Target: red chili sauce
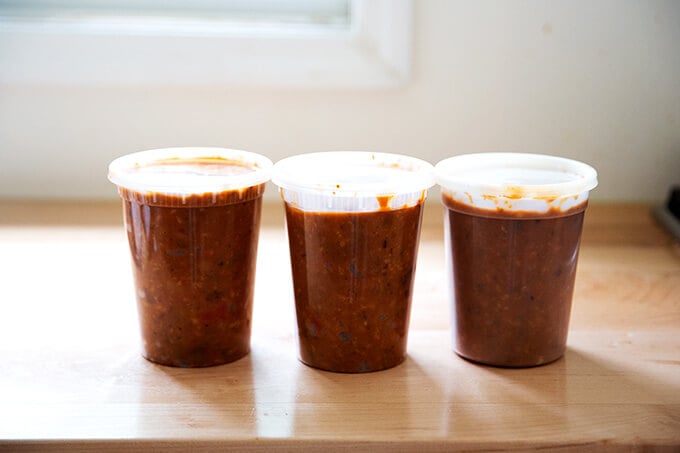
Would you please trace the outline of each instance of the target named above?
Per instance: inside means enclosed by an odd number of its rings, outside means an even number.
[[[300,359],[310,366],[331,371],[352,373],[376,371],[396,366],[405,360],[411,300],[422,214],[422,202],[416,206],[393,210],[385,209],[375,212],[343,213],[305,212],[287,203],[286,212],[295,295],[300,354]]]
[[[256,257],[261,209],[261,196],[264,191],[264,183],[246,189],[184,196],[155,193],[142,193],[119,188],[123,200],[124,216],[132,259],[143,345],[143,354],[148,360],[166,365],[185,367],[198,367],[222,364],[241,358],[249,352]],[[250,170],[220,158],[180,162],[184,169],[205,171],[205,165],[220,167],[209,169],[225,174],[225,167],[230,167],[234,174]]]
[[[472,208],[444,195],[443,200],[447,208],[447,224],[453,273],[453,306],[452,317],[454,336],[454,348],[458,354],[470,360],[496,366],[523,367],[540,365],[559,359],[565,351],[581,232],[586,202],[564,212],[553,210],[543,213],[496,211]]]

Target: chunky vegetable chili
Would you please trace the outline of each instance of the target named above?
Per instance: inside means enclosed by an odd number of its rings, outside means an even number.
[[[119,187],[123,201],[125,221],[132,258],[143,344],[143,356],[152,361],[170,366],[195,367],[223,364],[235,360],[249,353],[254,281],[262,196],[264,183],[244,189],[196,195],[171,195],[159,193],[142,193]],[[195,161],[176,162],[190,172],[193,167],[205,174],[207,166],[216,166],[220,174],[246,172],[249,168],[221,159],[200,159]],[[157,165],[169,165],[166,160]]]
[[[286,211],[296,305],[301,360],[310,366],[337,372],[369,372],[396,366],[405,359],[411,300],[422,212],[422,202],[415,206],[392,210],[386,207],[376,212],[306,212],[286,203]]]
[[[500,366],[518,367],[539,365],[553,361],[562,356],[565,350],[582,224],[587,201],[565,212],[554,209],[544,213],[483,210],[460,203],[445,195],[443,200],[448,212],[447,224],[453,272],[453,314],[454,348],[462,356],[473,361]]]

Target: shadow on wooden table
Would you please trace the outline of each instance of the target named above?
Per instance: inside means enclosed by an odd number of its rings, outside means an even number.
[[[387,370],[369,373],[353,374],[334,373],[315,369],[299,364],[296,381],[294,434],[297,438],[320,439],[326,438],[361,440],[374,440],[379,437],[395,440],[411,438],[432,428],[427,417],[423,416],[423,407],[430,414],[433,407],[443,409],[444,392],[439,383],[410,355],[403,364]],[[439,420],[443,414],[437,413]]]
[[[241,439],[257,437],[257,413],[255,409],[255,389],[253,373],[254,366],[252,354],[232,363],[219,366],[200,368],[177,368],[150,364],[146,384],[141,386],[143,390],[142,400],[147,411],[146,416],[140,419],[140,430],[145,436],[153,438],[155,433],[161,438],[189,439],[194,438],[220,438]],[[174,431],[168,433],[168,426],[175,427]]]
[[[583,350],[569,348],[563,358],[542,367],[519,369],[489,367],[470,363],[478,377],[466,390],[467,398],[449,399],[448,432],[460,438],[477,437],[485,432],[492,433],[494,441],[521,441],[521,445],[536,447],[552,440],[567,439],[594,445],[607,444],[610,438],[635,443],[645,432],[656,431],[666,433],[660,439],[677,438],[680,431],[680,405],[675,405],[676,411],[668,408],[669,402],[680,402],[680,388],[673,384],[671,374],[680,362],[652,364],[639,363],[633,367],[628,360],[619,361],[614,353],[609,357]],[[669,379],[659,381],[659,369],[652,373],[645,370],[649,366],[666,367]]]

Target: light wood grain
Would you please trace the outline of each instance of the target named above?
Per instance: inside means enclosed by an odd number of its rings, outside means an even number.
[[[0,309],[0,450],[140,451],[289,450],[443,451],[499,449],[581,451],[612,451],[644,448],[680,450],[680,257],[675,243],[648,217],[649,205],[591,206],[588,211],[577,278],[568,351],[563,359],[544,367],[518,370],[484,367],[467,362],[451,353],[440,205],[427,205],[417,273],[407,362],[388,371],[359,375],[336,374],[310,369],[296,360],[292,291],[282,208],[278,205],[266,205],[259,249],[252,354],[226,366],[190,370],[156,366],[141,358],[128,252],[117,203],[90,204],[1,202],[0,209],[0,273],[3,277]]]

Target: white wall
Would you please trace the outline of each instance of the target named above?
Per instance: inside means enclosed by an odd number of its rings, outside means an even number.
[[[117,155],[148,148],[189,145],[229,146],[261,152],[275,160],[295,153],[335,149],[365,149],[413,154],[433,162],[450,155],[470,152],[506,150],[551,153],[587,161],[599,170],[600,186],[593,195],[594,200],[661,200],[672,183],[680,183],[680,1],[475,1],[421,0],[415,2],[414,66],[411,80],[402,88],[385,90],[265,90],[195,87],[72,87],[0,85],[0,197],[63,197],[116,198],[115,188],[106,180],[106,164]]]

